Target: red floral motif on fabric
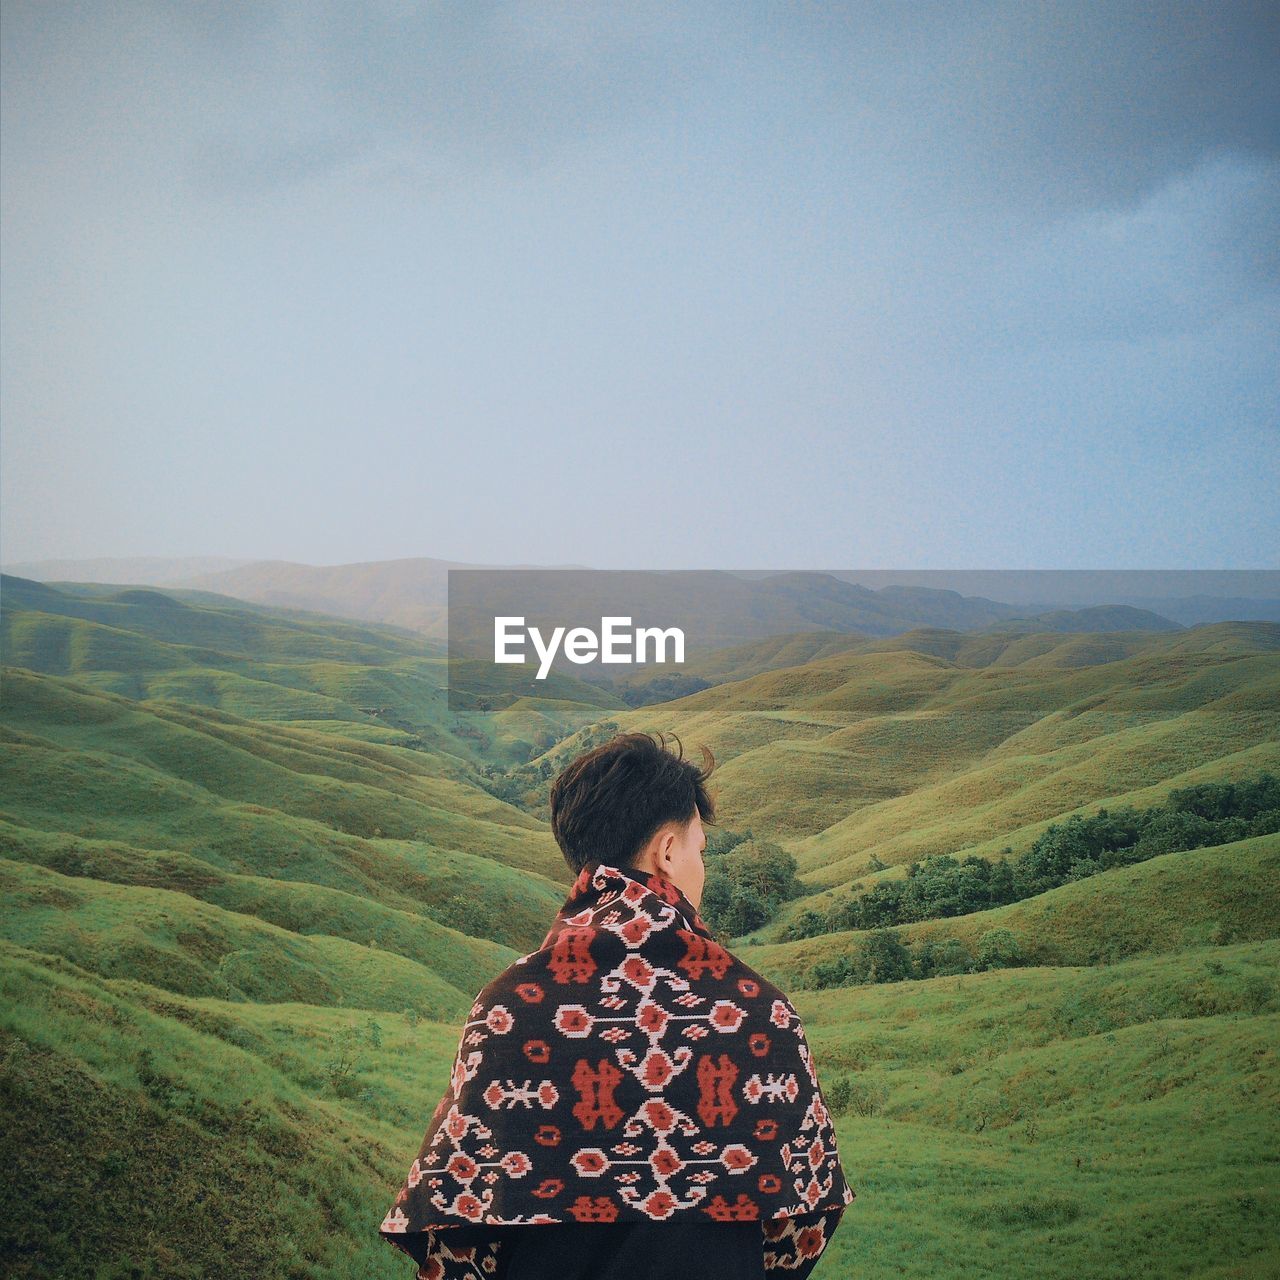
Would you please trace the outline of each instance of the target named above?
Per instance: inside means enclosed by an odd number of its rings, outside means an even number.
[[[695,908],[674,883],[641,871],[598,864],[582,871],[539,949],[519,959],[478,993],[462,1032],[447,1091],[432,1114],[417,1157],[379,1229],[382,1237],[418,1263],[417,1280],[504,1279],[503,1232],[485,1238],[484,1225],[661,1221],[696,1214],[720,1222],[760,1221],[766,1276],[804,1280],[822,1254],[854,1193],[845,1180],[830,1119],[799,1015],[783,992],[718,944]]]

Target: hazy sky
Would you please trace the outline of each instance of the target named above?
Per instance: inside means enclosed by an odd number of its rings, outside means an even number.
[[[334,563],[413,556],[625,567],[1272,567],[1280,564],[1280,7],[1270,3],[584,3],[7,3],[3,4],[3,285],[0,466],[2,559],[205,554]]]

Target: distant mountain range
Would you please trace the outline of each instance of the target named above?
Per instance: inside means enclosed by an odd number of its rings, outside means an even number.
[[[224,557],[140,557],[118,558],[103,557],[76,560],[60,559],[7,563],[2,567],[5,573],[45,582],[125,583],[157,586],[185,582],[195,576],[232,570],[254,562],[250,560]]]
[[[1280,621],[1280,572],[1267,570],[1215,571],[968,571],[800,571],[710,570],[680,577],[697,592],[680,591],[681,617],[670,617],[671,577],[663,573],[611,571],[631,613],[643,616],[646,604],[666,612],[669,625],[685,625],[697,648],[718,647],[816,630],[880,638],[927,626],[974,632],[985,629],[1080,632],[1165,630],[1235,620]],[[419,557],[328,566],[264,560],[246,561],[215,557],[146,559],[47,560],[6,566],[5,572],[35,581],[166,587],[172,591],[210,593],[273,608],[297,609],[357,620],[391,624],[442,640],[447,634],[448,572],[452,569],[584,569],[580,566],[487,565]],[[577,575],[566,575],[566,592]]]

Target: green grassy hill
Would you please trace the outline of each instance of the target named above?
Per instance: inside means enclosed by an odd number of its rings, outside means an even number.
[[[401,628],[262,606],[196,591],[163,591],[68,583],[59,588],[5,575],[0,578],[0,649],[7,664],[42,673],[75,678],[76,682],[137,700],[156,699],[221,709],[246,719],[290,725],[431,751],[474,769],[526,759],[533,747],[502,720],[449,710],[445,650],[441,643]],[[619,698],[559,674],[549,680],[543,716],[560,737],[621,703]],[[439,768],[449,771],[452,762],[441,758]]]
[[[702,691],[680,701],[613,714],[623,728],[672,729],[687,743],[707,743],[721,762],[715,782],[730,825],[788,845],[799,861],[802,878],[814,888],[845,886],[869,874],[877,863],[891,866],[958,849],[988,854],[1025,848],[1052,821],[1097,803],[1154,804],[1174,787],[1276,767],[1280,762],[1280,628],[1271,623],[1224,623],[1171,634],[976,636],[955,632],[914,633]],[[572,737],[553,753],[560,760],[575,750]]]
[[[841,1080],[853,1081],[854,1111],[837,1124],[840,1155],[858,1195],[820,1267],[822,1276],[1081,1277],[1115,1280],[1154,1276],[1253,1278],[1280,1274],[1280,1197],[1275,1154],[1280,1145],[1280,943],[1268,942],[1194,948],[1098,968],[1033,968],[798,995],[828,1096]]]
[[[1230,622],[1184,632],[964,633],[931,628],[875,641],[789,636],[721,656],[716,686],[675,702],[626,711],[571,683],[488,716],[449,713],[440,655],[421,637],[382,627],[186,594],[103,587],[53,590],[4,578],[0,683],[0,1071],[6,1274],[141,1280],[229,1275],[346,1280],[406,1276],[405,1264],[375,1234],[446,1082],[467,1007],[482,984],[540,939],[567,892],[569,874],[538,809],[556,763],[618,725],[670,730],[714,748],[722,822],[786,844],[811,890],[757,935],[772,938],[798,912],[935,852],[1022,850],[1051,822],[1107,804],[1152,804],[1186,783],[1245,776],[1280,764],[1280,626]],[[1280,1273],[1280,1203],[1275,1175],[1280,1093],[1280,836],[1261,836],[1115,868],[991,911],[901,926],[902,938],[976,941],[996,927],[1017,935],[1022,966],[878,986],[806,989],[813,965],[859,944],[854,931],[733,949],[793,992],[813,1043],[826,1096],[848,1100],[836,1130],[855,1200],[816,1277],[1249,1277]]]
[[[1012,931],[1028,964],[1087,965],[1114,962],[1143,952],[1168,952],[1210,943],[1231,944],[1280,936],[1280,836],[1270,834],[1219,846],[1167,854],[1062,886],[1021,902],[971,914],[903,925],[896,930],[905,942],[960,940],[973,952],[981,935],[997,928]],[[813,965],[849,950],[864,934],[855,929],[799,940],[761,945],[739,942],[735,953],[784,986],[805,982]]]
[[[178,879],[193,869],[222,874],[223,884],[253,876],[312,892],[317,885],[387,908],[446,915],[453,897],[473,898],[477,879],[486,886],[495,938],[509,945],[536,944],[545,930],[546,908],[561,901],[569,873],[549,833],[538,822],[459,776],[442,776],[437,758],[428,753],[334,737],[329,733],[257,724],[206,708],[153,701],[136,702],[59,679],[7,667],[3,672],[4,714],[0,729],[7,764],[0,778],[0,827],[7,856],[34,862],[75,856],[94,868],[112,863],[144,867],[161,854],[187,854],[181,865],[168,861],[160,875]],[[377,931],[372,920],[352,924],[363,940]],[[480,920],[472,913],[466,921],[478,933]]]
[[[1023,1276],[1029,1254],[1044,1277],[1259,1276],[1274,1273],[1280,1215],[1274,1172],[1278,1083],[1277,943],[1195,948],[1098,969],[1022,969],[875,988],[796,993],[828,1095],[845,1078],[855,1082],[858,1110],[836,1122],[842,1160],[858,1196],[819,1271],[825,1277],[914,1275]],[[195,1277],[241,1267],[261,1275],[344,1277],[404,1274],[384,1244],[369,1238],[370,1219],[399,1183],[430,1109],[444,1088],[456,1043],[455,1027],[364,1011],[177,995],[130,979],[103,979],[64,960],[4,943],[3,1085],[9,1123],[0,1149],[6,1159],[11,1275],[69,1271],[108,1239],[148,1240],[141,1275]]]

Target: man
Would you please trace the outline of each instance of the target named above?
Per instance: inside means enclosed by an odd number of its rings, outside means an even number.
[[[811,1272],[854,1194],[845,1182],[834,1133],[798,1014],[781,991],[718,944],[698,912],[705,876],[703,823],[715,820],[705,783],[716,762],[704,747],[702,768],[667,747],[666,737],[626,732],[571,762],[555,780],[550,796],[552,831],[577,881],[538,950],[522,957],[480,991],[463,1031],[449,1087],[433,1114],[416,1161],[380,1228],[382,1237],[415,1259],[421,1280],[695,1280],[802,1280]]]

